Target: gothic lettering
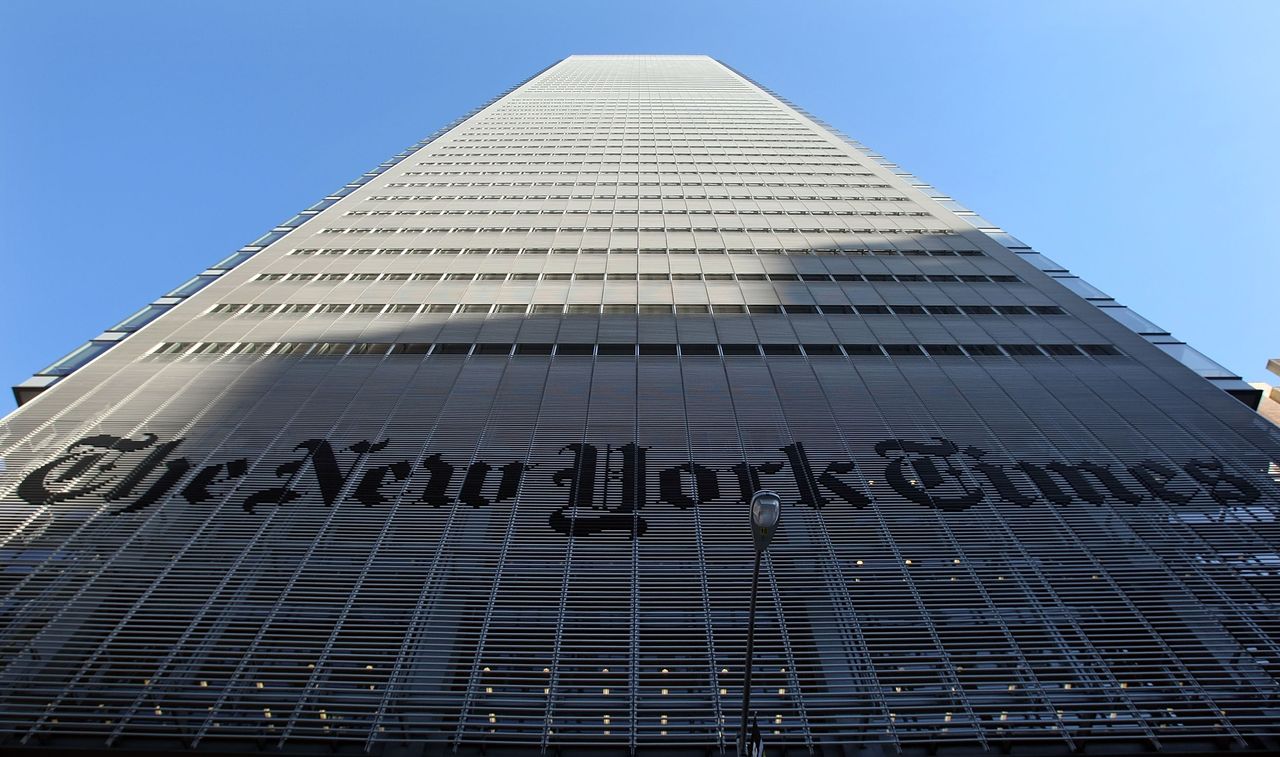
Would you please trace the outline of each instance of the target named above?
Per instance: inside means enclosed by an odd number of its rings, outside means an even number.
[[[905,454],[895,459],[886,467],[886,480],[896,492],[910,501],[947,511],[963,511],[980,502],[985,495],[981,488],[970,488],[965,485],[960,470],[950,464],[949,458],[960,450],[952,441],[934,436],[935,443],[913,442],[899,439],[885,440],[875,446],[876,453],[885,458],[891,451],[899,451]],[[940,496],[942,492],[932,491],[945,484],[944,473],[955,479],[960,491],[959,496]],[[940,470],[935,460],[945,463]]]
[[[421,465],[421,469],[429,472],[429,478],[418,501],[436,507],[448,504],[449,500],[446,493],[453,474],[453,467],[444,461],[439,453],[426,456]]]
[[[987,484],[994,500],[1025,508],[1044,500],[1054,506],[1115,501],[1136,505],[1151,497],[1174,504],[1190,503],[1198,484],[1221,506],[1251,504],[1263,496],[1260,487],[1244,476],[1231,474],[1220,459],[1192,460],[1175,466],[1148,460],[1118,468],[1083,459],[1075,463],[1016,460],[1005,466],[986,461],[986,451],[970,446],[962,449],[946,438],[927,440],[885,439],[874,446],[875,453],[889,459],[884,475],[891,489],[909,501],[948,512],[962,512],[985,500]],[[426,455],[417,467],[405,460],[364,464],[391,442],[362,440],[338,451],[326,439],[307,439],[293,449],[301,455],[274,468],[279,484],[247,495],[241,505],[250,514],[263,505],[284,505],[313,492],[325,506],[336,506],[350,486],[349,499],[366,507],[387,505],[419,470],[427,477],[411,501],[437,507],[456,504],[478,509],[515,499],[533,466],[518,460],[499,465],[482,459],[471,460],[457,483],[454,466],[437,453]],[[102,434],[86,437],[68,446],[61,455],[29,472],[17,485],[16,495],[30,504],[45,505],[92,496],[103,502],[123,502],[111,515],[133,514],[149,508],[174,492],[195,506],[227,495],[228,485],[246,476],[252,461],[241,458],[195,469],[186,457],[171,457],[185,440],[164,441],[149,433],[137,439]],[[629,443],[618,447],[579,442],[565,445],[558,451],[572,455],[571,464],[548,475],[550,482],[564,491],[565,503],[550,514],[548,525],[559,534],[584,537],[612,532],[638,538],[648,529],[641,511],[649,500],[648,448]],[[743,505],[787,465],[795,482],[799,503],[818,511],[837,500],[861,509],[871,502],[850,461],[814,461],[801,441],[778,448],[787,461],[744,461],[719,469],[692,461],[657,471],[657,501],[683,511],[721,498],[719,472],[732,472],[738,489],[737,505]]]
[[[680,509],[686,509],[718,498],[720,494],[718,479],[714,471],[696,463],[687,463],[662,470],[659,474],[659,501],[666,502]],[[692,480],[694,496],[689,496],[684,493],[684,475],[690,476]]]
[[[594,445],[574,443],[561,448],[560,452],[571,451],[575,455],[572,467],[554,473],[551,480],[557,487],[569,483],[568,504],[551,512],[549,524],[553,530],[566,535],[584,536],[611,531],[627,531],[633,539],[642,536],[647,529],[647,522],[637,513],[644,504],[646,449],[631,443],[618,448],[622,458],[621,471],[615,471],[612,464],[614,447],[607,447],[604,469],[602,502],[598,505],[595,498],[598,449]],[[618,507],[610,508],[610,484],[616,481],[622,482]]]
[[[1083,461],[1074,465],[1067,465],[1056,461],[1040,466],[1021,460],[1016,467],[1026,474],[1049,501],[1058,505],[1068,505],[1076,497],[1092,504],[1103,504],[1107,496],[1094,485],[1099,483],[1115,498],[1133,505],[1142,500],[1142,495],[1127,489],[1114,473],[1105,466]],[[1066,492],[1054,477],[1055,474],[1074,491],[1074,497]]]
[[[1127,468],[1131,475],[1156,498],[1177,504],[1185,504],[1192,499],[1193,494],[1180,492],[1170,487],[1172,480],[1179,475],[1180,470],[1150,461],[1145,461]]]
[[[36,469],[23,478],[17,488],[16,494],[26,502],[39,505],[66,501],[93,493],[110,483],[109,477],[102,475],[115,469],[117,462],[126,454],[150,447],[158,441],[158,436],[147,433],[141,441],[109,435],[96,435],[82,439],[70,445],[63,455]],[[169,443],[175,446],[183,440]]]
[[[1206,461],[1192,460],[1183,466],[1184,470],[1193,478],[1205,486],[1214,500],[1223,505],[1250,504],[1257,500],[1261,494],[1259,490],[1245,479],[1225,472],[1224,464],[1217,460]]]
[[[224,463],[219,463],[202,468],[181,491],[181,495],[192,504],[199,504],[214,497],[208,487],[215,483],[219,475],[225,468],[226,474],[224,481],[229,481],[244,476],[248,470],[248,460],[241,458]]]

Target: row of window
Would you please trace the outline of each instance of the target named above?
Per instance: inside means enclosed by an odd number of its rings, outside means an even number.
[[[485,151],[473,152],[447,152],[441,151],[435,154],[450,158],[458,157],[481,158],[504,157],[528,158],[539,157],[586,157],[609,158],[639,157],[644,155],[636,144],[637,152],[544,152],[528,151],[506,152]],[[826,158],[841,155],[835,148],[818,148],[821,152],[758,152],[739,149],[731,152],[725,149],[696,151],[689,150],[662,156],[667,158],[739,156],[762,157],[811,157]],[[437,161],[420,161],[417,165],[441,164]],[[611,146],[601,144],[600,149],[607,149]],[[452,147],[445,150],[455,150],[467,148]],[[764,145],[765,149],[777,149],[769,145]]]
[[[834,211],[812,210],[763,210],[717,209],[667,209],[589,210],[584,208],[547,210],[537,209],[452,209],[388,210],[356,210],[345,212],[343,216],[362,217],[418,216],[488,216],[497,215],[520,216],[585,216],[583,223],[604,222],[621,216],[640,215],[683,216],[699,215],[735,216],[931,216],[928,212],[895,210],[844,210]]]
[[[1123,354],[1110,344],[845,344],[686,344],[500,343],[388,343],[309,342],[166,342],[156,348],[152,354],[178,355],[183,354],[258,354],[332,356],[355,355],[485,355],[648,356],[784,356],[843,357],[878,356],[883,357],[942,356],[1037,356],[1044,357],[1115,356]]]
[[[584,124],[579,128],[500,129],[507,137],[454,137],[451,145],[439,147],[440,150],[474,150],[476,146],[504,148],[517,142],[534,142],[541,146],[553,147],[567,145],[610,147],[614,146],[673,147],[691,145],[707,146],[726,145],[737,142],[746,147],[776,147],[786,145],[807,145],[806,150],[821,149],[828,141],[795,137],[814,134],[802,128],[777,132],[777,138],[761,138],[760,129],[746,129],[752,136],[732,136],[733,132],[722,128],[686,132],[681,129],[668,129],[661,124],[645,127],[614,126],[597,129]],[[471,128],[470,134],[496,133],[499,129]],[[535,133],[530,137],[516,136],[523,133]],[[700,132],[708,135],[703,137],[690,136]]]
[[[509,234],[554,233],[572,234],[579,233],[693,233],[829,234],[853,235],[860,234],[889,234],[937,235],[955,233],[947,229],[918,227],[904,228],[850,227],[788,227],[662,226],[646,227],[609,225],[594,227],[569,226],[523,227],[516,226],[494,227],[467,226],[461,227],[327,227],[320,230],[324,234],[401,234],[498,233]]]
[[[761,315],[886,315],[913,316],[917,315],[950,316],[956,315],[1053,316],[1067,314],[1061,307],[1049,305],[913,305],[713,304],[604,304],[594,303],[574,304],[552,303],[526,304],[522,303],[504,304],[470,303],[466,304],[372,303],[286,303],[218,303],[207,313],[224,315],[243,314],[265,315],[274,313],[291,314],[323,313],[340,314],[348,313],[371,314],[389,313],[404,314],[526,314],[543,315],[576,314],[659,315],[738,314]]]
[[[674,187],[678,186],[697,187],[794,187],[811,189],[834,188],[854,189],[873,188],[881,189],[890,188],[889,184],[875,183],[842,183],[787,181],[766,182],[718,181],[682,181],[671,179],[665,181],[631,180],[608,181],[580,179],[576,181],[558,181],[554,182],[532,181],[510,182],[390,182],[382,186],[390,188],[419,187],[526,187],[553,186],[606,187]]]
[[[985,253],[976,249],[949,249],[945,248],[925,249],[846,248],[840,249],[712,248],[707,247],[693,248],[501,248],[325,248],[296,248],[289,255],[325,255],[329,256],[348,255],[490,255],[544,255],[548,254],[567,255],[590,254],[629,255],[641,254],[662,255],[713,255],[717,254],[746,255],[839,255],[856,257],[867,256],[952,257],[956,256],[981,257]]]
[[[488,175],[509,176],[532,175],[540,176],[551,175],[578,175],[584,173],[602,172],[624,174],[651,174],[666,173],[655,167],[620,166],[616,164],[599,164],[595,166],[584,165],[568,170],[535,170],[531,171],[511,170],[492,171],[480,170],[445,171],[406,171],[398,174],[402,176],[420,177],[427,176],[481,176]],[[719,166],[713,165],[701,168],[692,165],[683,170],[674,166],[667,170],[671,175],[690,173],[715,175],[750,176],[875,176],[872,172],[845,170],[797,170],[775,171],[749,170],[719,170]]]
[[[788,145],[807,145],[806,149],[819,149],[828,144],[825,140],[792,138],[797,130],[786,130],[786,138],[761,139],[757,136],[745,137],[731,136],[727,131],[713,132],[707,137],[688,136],[683,130],[668,131],[660,125],[649,127],[615,127],[589,133],[585,127],[570,130],[543,128],[536,129],[541,136],[520,137],[515,134],[526,133],[528,129],[503,129],[503,133],[511,135],[506,138],[489,138],[457,137],[452,140],[453,144],[439,147],[438,150],[468,150],[481,143],[501,149],[509,145],[487,143],[539,143],[544,146],[576,145],[607,147],[617,146],[672,147],[690,145],[718,145],[730,143],[745,143],[744,147],[762,147],[773,148]],[[491,133],[495,131],[476,127],[470,134]],[[553,132],[573,131],[574,136],[563,135],[545,136]]]
[[[527,168],[553,166],[562,167],[578,167],[586,169],[614,167],[621,163],[640,163],[658,167],[652,170],[701,170],[698,166],[711,166],[710,170],[725,166],[785,166],[810,167],[814,166],[849,167],[861,167],[859,163],[835,154],[807,156],[802,154],[781,155],[745,152],[734,153],[671,155],[638,152],[613,154],[581,155],[591,160],[540,159],[536,154],[508,154],[522,160],[459,160],[437,159],[416,162],[418,166],[514,166]],[[497,158],[499,154],[476,154],[482,158]],[[812,157],[818,160],[796,160],[805,157]],[[750,160],[738,160],[734,158],[750,158]],[[455,156],[440,156],[447,159]],[[834,157],[840,160],[829,160]]]
[[[583,216],[575,222],[585,224],[603,224],[616,227],[614,220],[636,220],[626,216],[639,215],[656,215],[671,216],[670,220],[684,220],[688,223],[694,223],[701,219],[691,219],[686,216],[698,215],[730,216],[735,219],[745,216],[786,215],[809,216],[914,216],[920,218],[933,215],[921,210],[783,210],[665,209],[591,210],[584,208],[563,208],[555,210],[521,209],[510,208],[497,210],[472,208],[452,210],[438,209],[412,210],[350,210],[342,215],[360,218],[389,218],[389,216],[452,215],[567,216]]]
[[[805,273],[669,273],[665,272],[643,273],[628,272],[618,273],[576,273],[560,272],[538,273],[406,273],[342,272],[316,273],[304,272],[287,274],[270,272],[257,275],[255,281],[440,281],[552,281],[725,281],[838,283],[849,282],[956,283],[1021,283],[1016,275],[948,274],[855,274],[851,273],[831,274]]]
[[[377,195],[366,197],[366,201],[427,201],[440,200],[444,201],[461,200],[548,200],[557,199],[602,200],[614,199],[629,200],[761,200],[789,200],[810,201],[814,200],[847,202],[864,201],[907,201],[906,196],[881,196],[861,195],[857,196],[780,194],[779,193],[734,195],[722,194],[663,194],[641,195],[637,194],[623,195],[582,194],[568,195],[489,195],[467,194],[433,195]]]

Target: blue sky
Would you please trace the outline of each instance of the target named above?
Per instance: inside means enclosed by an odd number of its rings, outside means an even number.
[[[1274,326],[1277,191],[1280,51],[1280,3],[1143,1],[999,2],[534,2],[202,2],[7,0],[0,5],[0,249],[4,262],[0,311],[8,327],[0,347],[0,383],[16,383],[329,191],[553,61],[572,53],[704,53],[716,56],[923,177],[1249,380],[1267,380],[1265,361],[1280,354]]]

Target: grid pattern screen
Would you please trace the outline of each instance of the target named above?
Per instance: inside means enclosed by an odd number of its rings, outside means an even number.
[[[0,423],[0,747],[332,750],[334,741],[376,753],[413,741],[469,753],[484,749],[732,750],[739,722],[753,553],[747,502],[762,487],[781,494],[781,529],[761,563],[751,705],[770,750],[1025,748],[1034,751],[1265,748],[1280,729],[1279,512],[1280,434],[1248,409],[817,122],[716,61],[700,56],[573,56],[538,74],[150,320]]]

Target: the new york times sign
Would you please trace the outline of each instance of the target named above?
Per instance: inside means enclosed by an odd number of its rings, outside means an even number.
[[[118,506],[108,512],[118,516],[141,512],[168,496],[195,506],[230,497],[247,514],[288,506],[310,493],[324,506],[383,507],[399,496],[403,504],[435,508],[451,506],[482,508],[516,498],[523,483],[539,476],[564,492],[563,505],[552,512],[547,525],[559,533],[580,536],[607,533],[643,535],[647,527],[643,511],[655,507],[689,508],[747,502],[756,489],[791,481],[800,495],[797,504],[816,509],[832,506],[858,508],[869,506],[875,485],[886,486],[913,504],[948,512],[961,512],[984,502],[1017,506],[1122,503],[1136,506],[1148,500],[1184,505],[1199,495],[1224,506],[1248,506],[1262,495],[1256,485],[1215,459],[1195,459],[1173,463],[1148,460],[1122,466],[1083,460],[1039,463],[1017,460],[998,465],[985,450],[939,438],[924,440],[887,439],[874,444],[877,465],[857,467],[852,460],[815,460],[800,442],[779,447],[775,458],[719,466],[694,462],[654,470],[646,461],[651,448],[632,444],[617,446],[573,442],[558,448],[561,464],[530,464],[522,460],[450,462],[439,452],[413,459],[388,459],[388,440],[358,442],[340,447],[325,439],[305,439],[271,469],[275,485],[246,492],[240,484],[253,465],[246,457],[199,466],[182,456],[183,439],[164,441],[149,433],[139,438],[96,435],[74,442],[63,454],[27,474],[16,489],[19,498],[36,505],[94,499]]]

